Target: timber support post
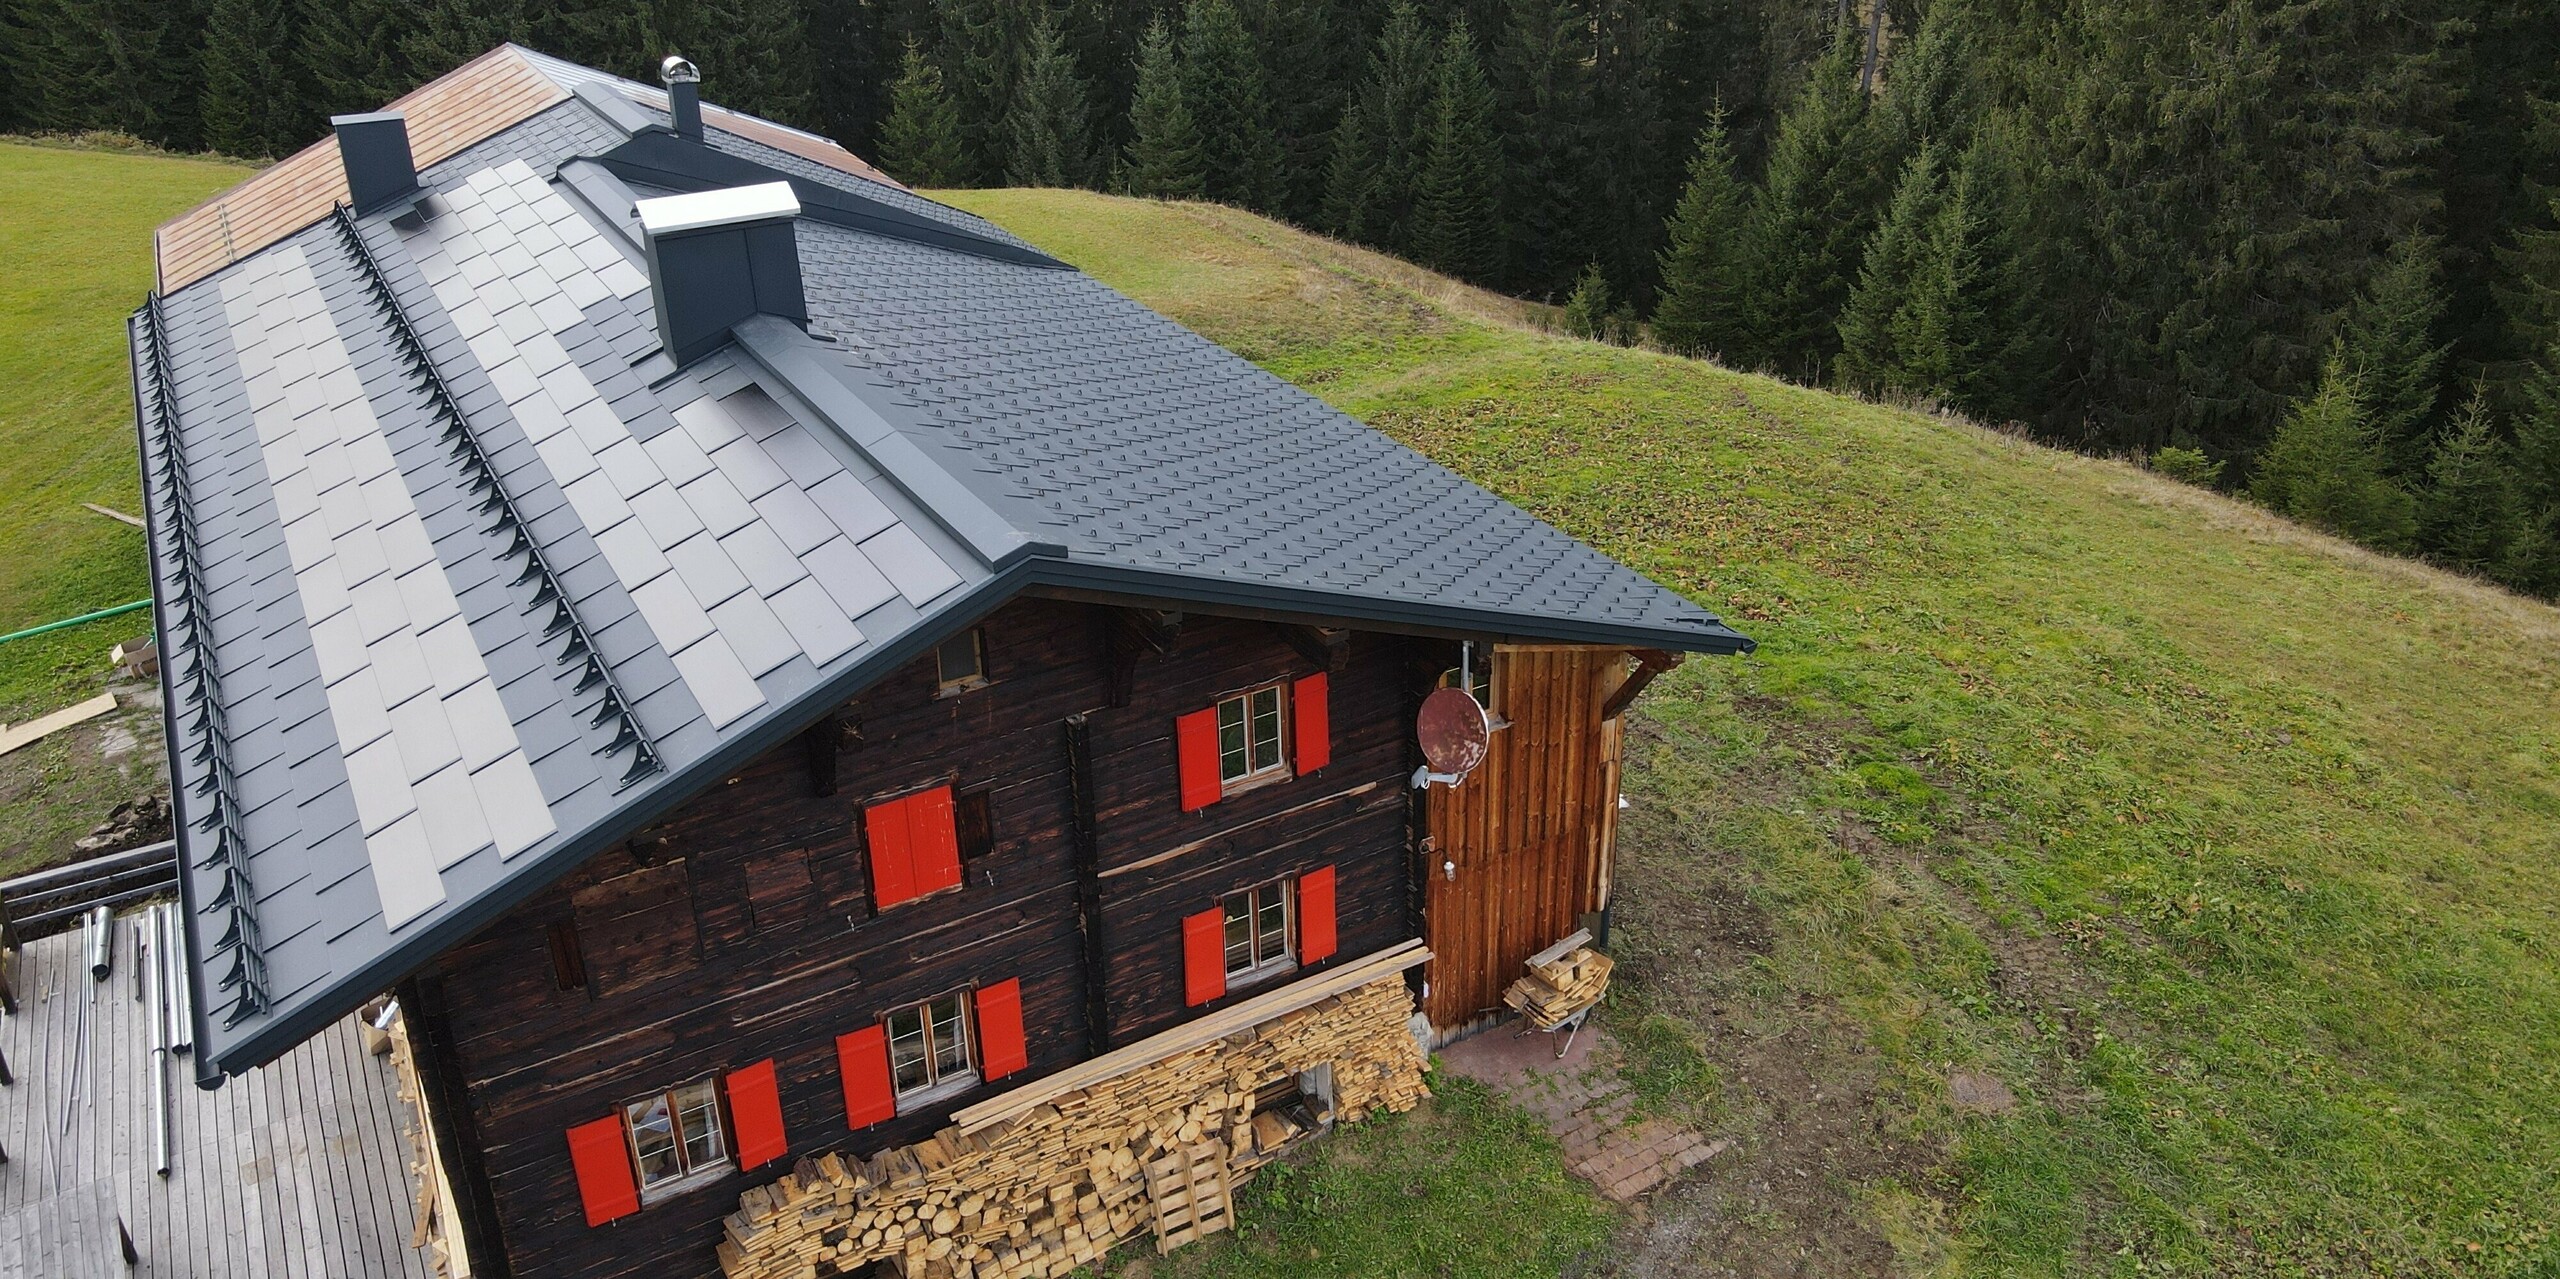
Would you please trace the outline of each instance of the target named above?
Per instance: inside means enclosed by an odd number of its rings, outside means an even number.
[[[1109,1050],[1111,1037],[1105,988],[1107,960],[1100,899],[1098,834],[1091,763],[1090,723],[1084,712],[1069,715],[1064,722],[1071,791],[1071,817],[1075,856],[1080,939],[1083,951],[1088,1055],[1099,1055]]]

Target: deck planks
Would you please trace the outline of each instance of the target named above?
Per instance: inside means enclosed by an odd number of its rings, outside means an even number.
[[[79,930],[30,941],[23,954],[21,1013],[0,1019],[0,1045],[18,1079],[0,1099],[0,1276],[118,1279],[134,1275],[213,1279],[433,1279],[428,1252],[410,1247],[418,1194],[409,1173],[414,1112],[399,1100],[391,1061],[366,1054],[355,1019],[342,1020],[276,1062],[210,1093],[194,1087],[191,1062],[175,1058],[170,1067],[172,1174],[165,1182],[150,1170],[150,1025],[131,985],[132,940],[120,919],[115,973],[98,983],[87,972]],[[132,1236],[143,1264],[126,1270],[115,1236],[119,1219]]]

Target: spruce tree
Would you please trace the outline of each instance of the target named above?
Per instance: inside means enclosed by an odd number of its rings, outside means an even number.
[[[1718,356],[1743,346],[1743,291],[1746,268],[1743,220],[1748,207],[1748,191],[1736,177],[1723,111],[1718,108],[1701,131],[1685,187],[1668,227],[1668,244],[1660,257],[1661,297],[1652,321],[1655,336],[1664,346],[1684,354]]]
[[[2436,339],[2444,307],[2434,239],[2423,234],[2405,237],[2382,262],[2348,311],[2342,330],[2348,356],[2362,386],[2373,429],[2395,477],[2414,485],[2426,474],[2435,454],[2432,427],[2442,369],[2449,347]]]
[[[2514,425],[2513,472],[2518,513],[2517,531],[2497,575],[2517,589],[2545,597],[2560,597],[2560,343],[2555,343],[2524,383],[2519,396],[2523,406]]]
[[[1599,263],[1595,261],[1588,264],[1578,276],[1576,284],[1562,310],[1562,323],[1566,333],[1586,339],[1606,341],[1612,338],[1613,293],[1605,272]]]
[[[288,154],[302,142],[299,103],[287,54],[291,41],[284,0],[216,0],[208,18],[202,109],[207,144],[218,152],[245,157],[270,157]]]
[[[1924,259],[1934,259],[1939,218],[1947,190],[1944,169],[1936,146],[1925,143],[1906,162],[1883,220],[1869,240],[1859,278],[1844,307],[1839,321],[1840,351],[1835,372],[1842,384],[1867,392],[1929,393],[1922,385],[1903,342],[1914,335],[1912,315]]]
[[[1060,187],[1085,185],[1092,165],[1089,91],[1055,16],[1043,13],[1028,45],[1022,79],[1009,105],[1007,178],[1015,186]]]
[[[1411,248],[1413,209],[1426,149],[1431,100],[1435,89],[1434,48],[1413,5],[1400,0],[1391,10],[1339,129],[1328,171],[1323,217],[1328,230],[1400,254]]]
[[[1879,163],[1900,168],[1925,145],[1934,143],[1942,157],[1956,157],[1968,147],[1983,78],[1968,42],[1969,24],[1976,19],[1965,0],[1939,0],[1924,14],[1917,31],[1899,43],[1883,66],[1882,87],[1874,106],[1875,149]]]
[[[1751,347],[1737,354],[1747,361],[1818,381],[1839,347],[1838,319],[1859,269],[1863,249],[1876,221],[1877,194],[1868,126],[1868,101],[1857,85],[1863,46],[1855,24],[1843,24],[1830,52],[1810,70],[1806,84],[1782,120],[1751,215]]]
[[[1585,229],[1591,162],[1588,145],[1591,93],[1587,21],[1569,0],[1512,0],[1491,61],[1495,95],[1501,102],[1503,155],[1502,214],[1505,287],[1517,292],[1551,297],[1573,288],[1574,266],[1590,243]]]
[[[1044,7],[1029,0],[945,0],[937,6],[941,34],[934,50],[956,113],[970,180],[990,185],[1003,181],[1008,140],[1005,128],[1013,95],[1020,80],[1029,41]]]
[[[412,27],[402,36],[402,52],[412,74],[420,80],[433,79],[482,54],[498,43],[518,39],[528,34],[528,17],[523,0],[428,0],[412,9]]]
[[[1501,160],[1494,120],[1495,104],[1467,24],[1462,17],[1453,23],[1443,42],[1433,100],[1426,156],[1416,192],[1414,249],[1419,260],[1435,269],[1473,282],[1487,282],[1498,259],[1498,188]]]
[[[2416,530],[2411,497],[2389,479],[2365,414],[2356,377],[2343,352],[2334,349],[2313,392],[2296,404],[2259,459],[2250,487],[2252,496],[2280,513],[2379,549],[2400,549]]]
[[[1141,42],[1135,89],[1130,110],[1132,137],[1122,160],[1121,183],[1131,195],[1171,199],[1196,199],[1202,191],[1198,133],[1183,97],[1178,52],[1173,33],[1160,18],[1151,23]]]
[[[2441,562],[2473,572],[2488,572],[2501,564],[2518,530],[2513,477],[2502,444],[2492,427],[2484,395],[2476,392],[2436,445],[2426,473],[2428,485],[2419,498],[2419,548]]]
[[[307,74],[317,111],[320,115],[374,110],[416,86],[403,45],[414,30],[415,6],[400,0],[337,0],[310,6],[303,16],[298,57]]]
[[[1278,147],[1278,177],[1271,211],[1296,223],[1313,224],[1319,217],[1334,130],[1343,113],[1365,33],[1350,0],[1240,0],[1240,13],[1261,54],[1271,97],[1271,120]]]
[[[1182,45],[1182,94],[1198,134],[1203,196],[1257,210],[1268,207],[1278,188],[1280,159],[1259,52],[1231,0],[1193,0],[1187,15]]]
[[[880,132],[879,157],[885,171],[912,185],[930,187],[959,185],[968,181],[970,170],[963,146],[957,109],[944,89],[940,69],[911,42],[904,53],[900,74],[890,93],[891,111]]]

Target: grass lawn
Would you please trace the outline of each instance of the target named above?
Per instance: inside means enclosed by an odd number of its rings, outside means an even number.
[[[239,181],[249,170],[228,164],[0,142],[0,634],[144,598],[150,593],[139,531],[81,506],[88,501],[138,516],[141,512],[124,323],[152,283],[151,231],[166,218]],[[154,773],[148,746],[123,754],[121,765],[99,759],[94,732],[63,734],[0,759],[0,875],[52,859],[137,788],[128,772]],[[0,721],[21,721],[95,694],[106,682],[106,651],[119,640],[149,633],[149,614],[139,612],[0,646]]]
[[[1403,269],[1232,212],[1054,192],[983,191],[951,196],[1718,610],[1764,645],[1755,660],[1692,660],[1639,704],[1618,895],[1624,1026],[1677,1025],[1702,1048],[1741,1157],[1621,1236],[1623,1266],[1658,1273],[2560,1274],[2560,611],[2360,551],[2130,467],[2054,452],[1980,429],[1683,361],[1526,332],[1513,306],[1444,286],[1418,296]],[[2002,1080],[2018,1104],[1960,1113],[1946,1083],[1959,1070]],[[1685,1211],[1689,1251],[1662,1227]]]
[[[1614,1218],[1556,1172],[1544,1138],[1463,1084],[1417,1115],[1371,1124],[1256,1182],[1237,1239],[1120,1269],[1180,1274],[2560,1274],[2560,611],[2346,547],[2207,494],[1956,423],[1530,330],[1534,311],[1236,213],[1050,191],[952,196],[1708,604],[1763,642],[1753,660],[1693,660],[1648,693],[1633,722],[1617,912],[1622,981],[1610,1012],[1649,1110],[1704,1116],[1740,1146],[1637,1212]],[[77,503],[136,504],[121,324],[147,282],[149,226],[240,175],[222,165],[0,146],[0,631],[140,596],[138,537]],[[97,651],[132,628],[114,623],[0,651],[0,719],[62,703],[95,687]],[[12,785],[0,766],[0,854],[78,797]]]

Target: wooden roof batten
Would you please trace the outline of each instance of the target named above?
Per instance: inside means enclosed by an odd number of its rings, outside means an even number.
[[[159,288],[164,295],[209,276],[329,216],[350,195],[335,135],[320,140],[162,225],[154,236]],[[386,109],[405,117],[414,163],[421,171],[571,98],[571,90],[535,63],[536,56],[514,44],[502,44],[392,102]],[[895,185],[886,176],[831,141],[705,103],[705,120],[711,127],[859,177]],[[663,107],[663,94],[652,98],[646,87],[617,81],[625,96]]]

